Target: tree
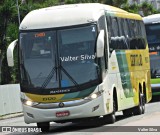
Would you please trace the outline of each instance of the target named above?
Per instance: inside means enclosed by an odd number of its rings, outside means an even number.
[[[137,4],[133,4],[131,5],[128,4],[124,5],[123,9],[129,12],[133,13],[137,13],[138,15],[139,10],[139,6]]]
[[[11,42],[12,41],[18,38],[18,29],[19,25],[18,20],[18,16],[16,4],[16,0],[1,0],[0,3],[0,31],[1,29],[0,36],[0,65],[2,62],[2,72],[1,74],[2,78],[2,82],[3,84],[17,81],[18,74],[18,68],[17,64],[15,64],[15,67],[11,68],[8,67],[7,62],[6,55],[6,51],[8,46]],[[139,5],[133,4],[135,5],[129,5],[127,4],[127,0],[59,0],[18,0],[19,4],[20,14],[21,21],[22,21],[26,14],[32,10],[45,7],[63,4],[83,3],[92,3],[97,2],[106,4],[122,8],[130,12],[137,13],[141,10],[143,11],[144,15],[152,14],[153,13],[157,13],[157,12],[150,4],[146,3]],[[17,58],[16,56],[15,63],[18,63],[17,62]]]
[[[116,7],[120,7],[124,5],[125,4],[127,4],[128,0],[103,0],[103,3],[109,5],[115,6]]]
[[[140,7],[143,12],[144,16],[145,16],[149,15],[154,14],[159,12],[150,4],[146,2],[145,2],[143,3],[142,3]]]
[[[154,8],[153,5],[152,5],[147,2],[142,2],[144,3],[137,5],[139,4],[133,4],[131,5],[127,4],[122,8],[125,10],[129,12],[136,13],[138,14],[141,10],[142,12],[144,17],[145,16],[152,14],[158,13],[159,11]]]
[[[17,56],[15,60],[15,65],[13,68],[9,68],[7,62],[6,53],[8,45],[14,40],[18,38],[18,27],[19,25],[18,20],[18,16],[16,4],[16,0],[1,0],[0,3],[0,31],[1,29],[0,36],[0,64],[2,64],[1,69],[1,79],[0,83],[3,84],[14,82],[17,82],[18,75],[17,58]],[[21,0],[18,0],[19,4],[20,12],[20,16],[21,20],[23,19],[26,14],[32,10],[44,7],[55,5],[57,5],[58,1],[59,0],[38,0],[40,1],[32,0],[25,0],[25,2]]]
[[[0,31],[1,29],[0,36],[0,48],[1,52],[2,66],[2,70],[1,68],[2,72],[1,74],[2,80],[2,84],[5,83],[7,83],[11,81],[11,77],[10,70],[7,64],[6,52],[7,46],[7,29],[8,25],[12,20],[13,18],[12,17],[16,14],[15,11],[15,2],[11,0],[2,0],[4,1],[0,1],[4,3],[0,5],[0,20],[1,18],[0,25]]]

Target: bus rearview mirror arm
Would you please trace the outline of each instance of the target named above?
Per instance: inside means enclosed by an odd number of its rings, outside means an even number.
[[[101,30],[98,36],[97,40],[97,44],[96,53],[98,58],[105,56],[104,55],[104,30]]]
[[[13,67],[14,65],[14,57],[13,53],[14,49],[17,44],[18,40],[17,39],[15,40],[11,43],[7,49],[7,58],[8,66]]]

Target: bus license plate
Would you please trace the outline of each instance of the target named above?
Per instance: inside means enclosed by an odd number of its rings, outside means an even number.
[[[61,112],[56,112],[56,117],[63,117],[71,115],[70,114],[70,112],[68,111],[65,111]]]

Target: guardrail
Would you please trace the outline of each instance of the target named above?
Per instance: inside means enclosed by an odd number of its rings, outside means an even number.
[[[9,114],[13,113],[22,112],[22,107],[20,99],[20,88],[19,84],[9,84],[7,85],[0,85],[0,116],[3,115]]]

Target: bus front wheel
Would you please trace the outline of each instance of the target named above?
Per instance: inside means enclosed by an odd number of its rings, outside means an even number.
[[[104,116],[104,120],[109,124],[112,124],[116,122],[116,118],[115,114],[116,110],[116,103],[114,99],[113,102],[113,112],[110,114]]]
[[[50,123],[48,122],[40,122],[42,123],[37,123],[37,127],[41,129],[42,132],[48,132],[50,127]]]

